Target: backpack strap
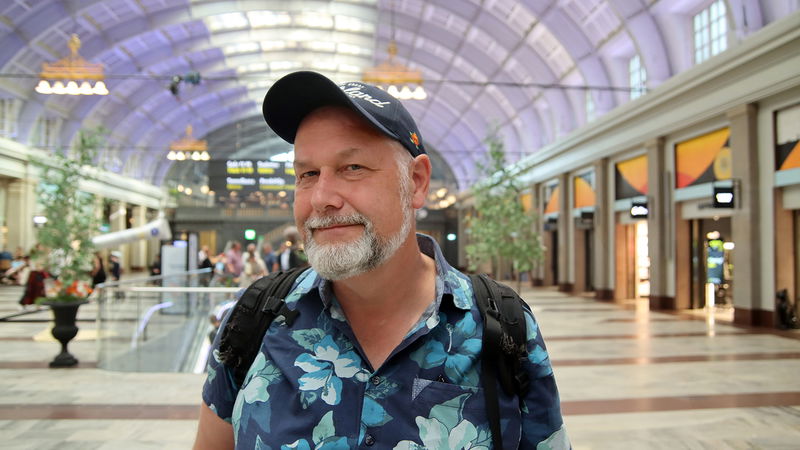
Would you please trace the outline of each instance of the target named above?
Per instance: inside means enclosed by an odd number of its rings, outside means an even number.
[[[259,279],[249,286],[234,306],[221,336],[219,347],[220,358],[223,363],[232,369],[237,386],[241,387],[248,371],[260,350],[264,335],[275,318],[282,315],[286,320],[287,324],[291,325],[299,313],[287,307],[284,300],[296,280],[305,269],[296,268],[283,272],[275,272]]]
[[[521,399],[528,391],[528,376],[521,368],[521,359],[527,354],[526,345],[526,328],[523,301],[512,289],[491,279],[485,275],[470,275],[478,307],[483,319],[482,374],[482,383],[484,390],[487,415],[492,436],[493,448],[502,450],[502,436],[500,424],[500,414],[497,381],[508,395],[516,395]]]

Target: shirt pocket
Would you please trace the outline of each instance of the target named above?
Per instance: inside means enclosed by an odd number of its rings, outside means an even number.
[[[482,417],[475,417],[485,422],[485,398],[482,388],[471,386],[463,386],[415,377],[412,389],[412,408],[426,417],[432,408],[438,406],[465,412],[469,412],[470,417],[477,415]]]

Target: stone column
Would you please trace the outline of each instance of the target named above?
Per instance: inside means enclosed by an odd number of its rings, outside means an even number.
[[[573,292],[573,284],[571,274],[572,263],[573,241],[571,234],[573,223],[570,204],[572,187],[569,182],[569,174],[565,173],[558,176],[559,184],[559,200],[558,233],[558,278],[556,281],[559,291],[564,292]]]
[[[613,226],[610,225],[613,217],[613,203],[609,187],[609,163],[607,157],[593,163],[595,178],[595,194],[596,202],[593,220],[594,231],[593,235],[594,243],[593,248],[594,252],[592,261],[596,299],[606,301],[613,301],[614,297],[613,274],[613,233]]]
[[[129,261],[132,270],[136,271],[140,270],[144,270],[149,266],[149,262],[147,260],[147,239],[142,239],[131,242],[129,245],[131,252]],[[146,221],[146,207],[140,206],[132,206],[132,227],[137,227],[145,225]]]
[[[733,252],[734,273],[733,292],[734,314],[734,323],[743,325],[766,326],[774,326],[774,309],[770,298],[766,303],[767,308],[760,303],[761,293],[760,271],[762,266],[762,252],[760,251],[761,219],[759,212],[759,191],[757,129],[757,106],[753,104],[743,104],[730,109],[727,113],[730,124],[730,145],[732,157],[732,168],[735,196],[735,207],[731,217],[733,242],[736,246]]]
[[[648,165],[648,192],[647,199],[649,212],[647,221],[648,227],[648,251],[650,262],[650,293],[649,298],[651,310],[672,310],[676,309],[675,297],[668,292],[667,268],[672,261],[670,249],[672,238],[670,231],[671,217],[671,208],[669,204],[668,179],[665,171],[666,159],[665,143],[663,138],[659,137],[645,142]]]
[[[33,223],[33,216],[36,210],[35,182],[23,179],[15,179],[9,183],[7,189],[6,212],[6,225],[8,229],[7,235],[9,250],[13,252],[19,245],[27,255],[35,243],[36,239]],[[47,218],[52,220],[55,218]]]

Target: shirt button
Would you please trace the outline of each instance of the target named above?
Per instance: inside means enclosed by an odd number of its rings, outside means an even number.
[[[382,380],[381,381],[381,377],[377,376],[373,376],[370,381],[371,381],[372,384],[376,386],[380,384]]]
[[[365,438],[365,443],[367,446],[371,446],[375,444],[375,439],[372,435],[368,434]]]

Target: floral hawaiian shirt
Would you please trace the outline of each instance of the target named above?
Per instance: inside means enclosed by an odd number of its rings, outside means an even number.
[[[309,269],[302,274],[286,300],[288,306],[300,313],[289,327],[280,315],[266,333],[261,348],[241,387],[236,386],[231,370],[220,362],[217,337],[208,366],[208,375],[203,392],[203,400],[215,413],[233,426],[237,449],[341,449],[364,448],[397,449],[490,449],[492,445],[480,379],[482,336],[482,320],[474,298],[469,278],[448,265],[435,241],[428,236],[417,235],[421,250],[436,261],[436,299],[380,368],[371,368],[333,293],[331,284]],[[532,381],[525,399],[508,396],[499,388],[504,448],[566,449],[570,446],[563,426],[557,389],[544,343],[533,315],[526,311],[529,357],[524,366]]]

